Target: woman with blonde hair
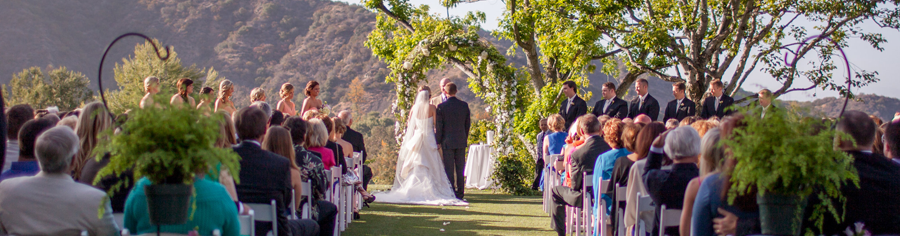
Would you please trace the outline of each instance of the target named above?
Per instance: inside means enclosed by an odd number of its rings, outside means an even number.
[[[252,89],[250,95],[250,102],[251,104],[258,101],[265,102],[266,100],[265,90],[259,87]]]
[[[305,114],[306,111],[313,110],[318,110],[324,108],[323,102],[317,98],[320,92],[320,85],[317,81],[313,80],[308,82],[304,91],[307,96],[304,100],[301,110],[301,114]]]
[[[282,99],[277,103],[276,110],[280,111],[286,116],[296,116],[295,104],[292,100],[294,97],[294,86],[289,83],[284,83],[281,88],[279,94]]]
[[[290,134],[288,130],[280,126],[272,126],[267,131],[262,144],[262,149],[272,152],[289,159],[291,167],[290,172],[291,187],[296,192],[294,201],[298,203],[301,202],[302,190],[301,185],[302,181],[300,173],[300,169],[295,160],[295,154]]]
[[[237,110],[234,105],[230,98],[233,94],[234,90],[233,83],[227,79],[220,82],[218,96],[215,102],[215,108],[214,112],[224,111],[228,114],[233,114]]]
[[[112,118],[101,102],[93,102],[86,105],[82,112],[75,130],[76,134],[79,136],[80,148],[73,159],[72,168],[73,166],[73,178],[77,180],[81,179],[82,170],[89,159],[93,159],[92,151],[103,137],[105,131],[113,126]],[[88,177],[93,180],[93,175]]]
[[[193,80],[186,78],[182,78],[177,81],[176,85],[178,92],[172,96],[170,100],[170,104],[177,104],[188,103],[193,109],[196,105],[194,98],[189,96],[192,92],[193,86]]]
[[[306,145],[308,150],[319,154],[324,165],[326,171],[332,169],[330,168],[336,165],[333,149],[324,148],[328,141],[328,132],[323,120],[316,118],[308,120],[309,124],[308,138],[306,141]]]
[[[350,143],[340,138],[346,131],[346,127],[341,118],[335,116],[332,120],[334,128],[331,133],[331,141],[337,143],[339,147],[343,150],[344,157],[346,160],[348,154],[353,154],[352,146]],[[374,201],[375,197],[367,192],[362,186],[362,180],[352,171],[348,171],[343,175],[346,181],[345,184],[354,185],[356,190],[362,195],[364,200],[368,203]],[[359,218],[358,210],[355,206],[354,209],[354,218]],[[348,163],[347,169],[352,169],[352,163]],[[358,202],[353,201],[354,207]]]
[[[149,76],[144,79],[144,89],[146,94],[141,100],[139,104],[139,108],[146,108],[154,103],[153,96],[159,92],[159,78],[153,76]]]
[[[719,143],[721,136],[720,128],[713,128],[705,132],[702,137],[701,144],[699,165],[700,175],[692,179],[688,184],[685,193],[683,209],[680,222],[679,230],[681,235],[689,235],[691,230],[691,219],[693,215],[694,203],[697,197],[701,185],[704,179],[708,176],[719,172],[724,164],[725,155],[724,148]]]
[[[234,125],[230,115],[223,111],[223,112],[214,113],[221,116],[222,120],[220,123],[220,134],[214,145],[216,148],[230,148],[237,143]],[[224,187],[231,197],[233,201],[238,202],[236,190],[233,177],[228,169],[221,169],[221,165],[218,165],[212,168],[219,170],[219,175],[215,176],[211,174],[206,175],[212,181],[216,181],[216,176],[219,183]]]

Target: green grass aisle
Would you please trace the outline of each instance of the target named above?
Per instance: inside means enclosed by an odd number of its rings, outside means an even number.
[[[518,235],[552,235],[556,234],[549,227],[549,216],[543,212],[540,196],[528,197],[521,197],[502,194],[496,194],[491,191],[466,190],[466,198],[470,204],[469,207],[404,205],[375,203],[371,204],[371,208],[364,208],[361,212],[361,219],[350,224],[344,235]]]

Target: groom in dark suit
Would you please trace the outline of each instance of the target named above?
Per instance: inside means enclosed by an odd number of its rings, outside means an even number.
[[[442,149],[444,168],[457,198],[463,200],[465,187],[464,173],[467,143],[469,131],[471,126],[470,113],[467,103],[456,98],[457,90],[457,86],[451,82],[446,84],[443,88],[449,98],[444,102],[437,106],[436,113],[435,128],[436,132],[435,135],[437,143]]]

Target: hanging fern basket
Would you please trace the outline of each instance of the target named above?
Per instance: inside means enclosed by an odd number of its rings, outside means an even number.
[[[154,184],[144,186],[144,190],[147,198],[147,205],[151,224],[158,225],[177,225],[186,223],[187,221],[190,208],[190,201],[193,189],[193,185],[181,184]]]

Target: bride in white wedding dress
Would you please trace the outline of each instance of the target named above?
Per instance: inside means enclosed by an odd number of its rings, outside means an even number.
[[[456,198],[444,169],[443,163],[437,147],[433,126],[435,111],[435,107],[428,102],[429,93],[427,90],[419,92],[411,110],[405,135],[400,148],[397,162],[396,173],[391,191],[384,193],[374,193],[377,202],[428,205],[469,205],[465,202]]]

